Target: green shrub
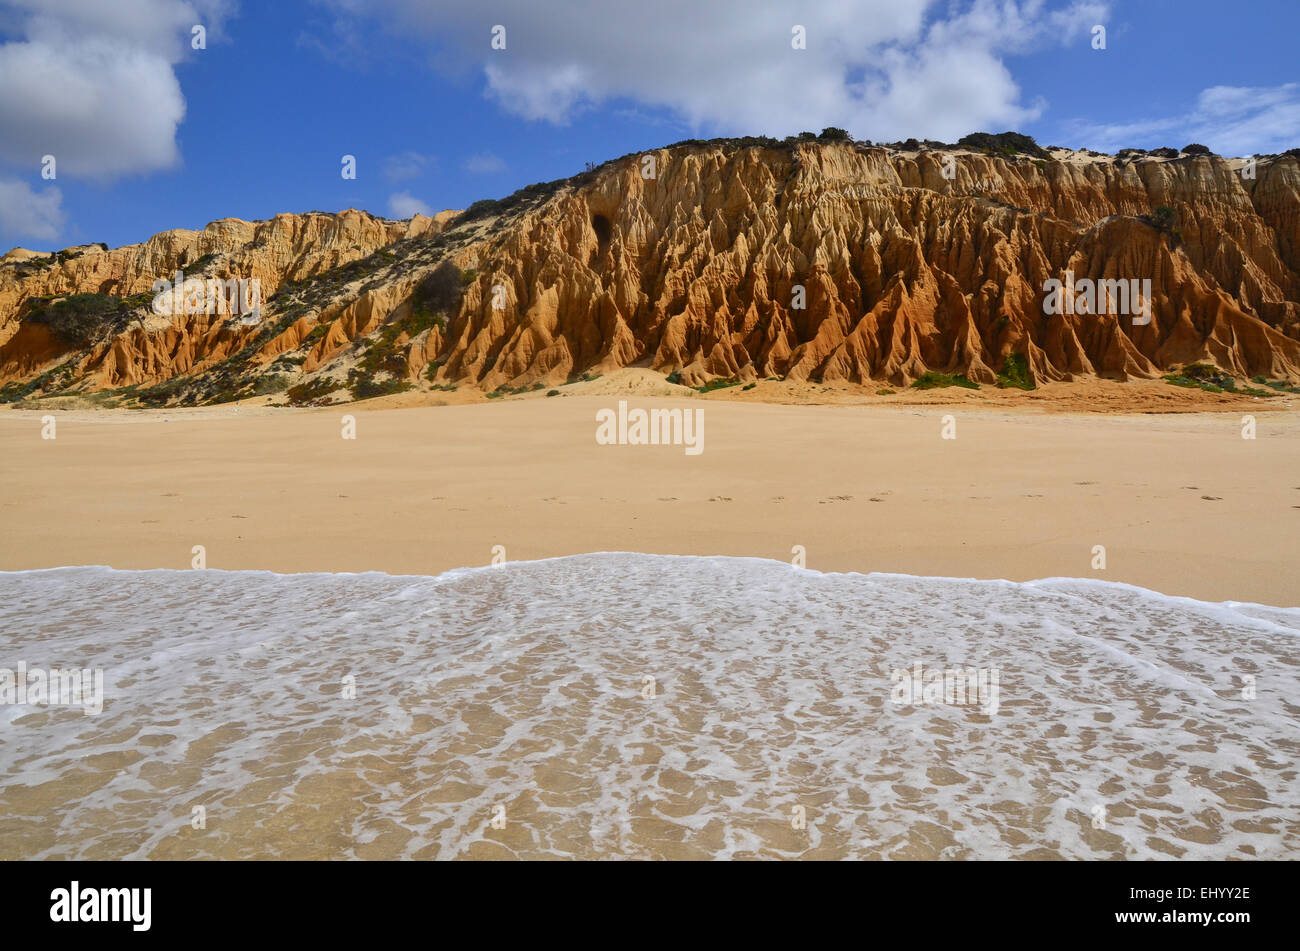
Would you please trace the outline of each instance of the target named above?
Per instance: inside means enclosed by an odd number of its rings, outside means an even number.
[[[547,398],[561,395],[560,391],[557,389],[550,389],[546,394]]]
[[[736,380],[720,379],[709,381],[701,386],[694,387],[699,393],[707,393],[715,390],[739,385],[740,381]]]
[[[912,388],[925,390],[929,389],[953,387],[953,386],[970,389],[978,389],[979,385],[966,378],[964,374],[947,374],[928,371],[911,384]]]
[[[958,140],[957,145],[968,149],[1010,156],[1026,154],[1039,158],[1050,158],[1049,153],[1038,145],[1033,138],[1019,133],[1007,132],[996,134],[977,132],[965,136]]]
[[[349,374],[348,385],[355,400],[363,400],[402,392],[412,388],[412,384],[404,380],[393,378],[378,380],[363,374],[359,374],[354,370]]]
[[[253,385],[252,395],[258,396],[278,394],[288,389],[293,378],[287,374],[268,374],[258,378]]]
[[[292,405],[304,405],[315,401],[339,389],[340,385],[335,381],[323,378],[318,378],[287,389],[288,402]]]
[[[1032,381],[1025,356],[1020,354],[1010,353],[1004,359],[1002,367],[997,376],[997,387],[1002,388],[1016,388],[1024,390],[1031,390],[1036,388],[1036,384]]]
[[[123,308],[123,299],[112,295],[85,293],[71,295],[52,303],[45,299],[33,299],[27,316],[28,320],[48,326],[51,332],[67,343],[80,348],[89,346],[103,336],[129,322],[129,309]]]

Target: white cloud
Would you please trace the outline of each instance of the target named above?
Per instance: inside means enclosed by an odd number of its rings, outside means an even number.
[[[439,68],[480,68],[489,94],[505,112],[561,125],[588,108],[619,98],[671,110],[692,126],[726,132],[784,134],[834,125],[875,140],[912,136],[951,139],[971,131],[1014,127],[1038,116],[1043,104],[1022,102],[1020,90],[1003,61],[1006,56],[1086,39],[1092,25],[1106,22],[1108,4],[1095,0],[825,0],[813,4],[783,0],[755,4],[750,0],[573,0],[559,16],[551,5],[529,0],[499,0],[485,19],[481,7],[410,0],[377,0],[372,9],[396,32],[442,44],[433,57]],[[506,26],[506,50],[490,49],[492,25]],[[806,29],[807,49],[791,49],[792,28]],[[356,4],[331,0],[340,16],[358,16]]]
[[[1210,87],[1201,92],[1194,107],[1182,115],[1155,120],[1137,120],[1120,124],[1098,125],[1081,120],[1069,124],[1071,135],[1089,148],[1109,152],[1128,147],[1149,148],[1163,146],[1180,148],[1193,142],[1205,145],[1222,155],[1241,156],[1259,153],[1276,153],[1300,146],[1300,83],[1290,83],[1272,87]]]
[[[504,171],[506,167],[504,160],[492,153],[482,153],[466,158],[462,165],[463,169],[472,174],[496,174]]]
[[[51,240],[58,236],[64,224],[64,215],[61,207],[62,193],[57,187],[49,186],[38,192],[27,183],[16,179],[0,179],[0,235]]]
[[[436,163],[436,157],[408,150],[388,157],[382,162],[381,173],[386,180],[392,182],[404,181],[419,177],[434,167]]]
[[[190,52],[191,26],[201,24],[207,28],[209,45],[218,35],[231,5],[223,0],[112,0],[13,0],[7,5],[19,11],[12,32],[22,37],[0,47],[0,160],[35,169],[45,154],[56,156],[59,174],[107,181],[127,174],[171,167],[180,159],[174,136],[185,113],[185,103],[173,66]]]
[[[409,218],[417,214],[432,216],[433,212],[429,205],[404,191],[390,195],[388,202],[389,211],[394,218],[403,219]]]

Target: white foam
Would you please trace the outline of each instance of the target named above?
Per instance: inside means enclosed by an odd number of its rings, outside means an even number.
[[[98,567],[0,573],[0,665],[103,667],[104,713],[86,718],[79,709],[6,707],[0,720],[0,857],[456,857],[493,842],[514,855],[956,857],[1288,857],[1297,853],[1296,790],[1299,609],[1204,603],[1096,580],[1050,579],[1030,583],[819,573],[764,560],[604,553],[450,572],[437,577],[201,571],[124,572]],[[992,718],[972,706],[891,704],[892,668],[996,667],[1001,701]],[[507,830],[487,826],[498,803],[507,806]],[[807,808],[808,829],[790,828],[794,805]],[[189,828],[194,805],[207,809],[207,829]],[[356,700],[340,697],[344,675],[356,677]],[[642,698],[643,677],[655,677],[656,698]],[[1255,677],[1255,699],[1242,696],[1246,675]],[[1104,807],[1104,829],[1092,827],[1096,806]]]

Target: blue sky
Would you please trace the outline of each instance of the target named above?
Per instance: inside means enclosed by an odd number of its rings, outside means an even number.
[[[357,208],[392,217],[453,207],[580,171],[585,164],[690,137],[741,134],[785,135],[835,124],[877,142],[916,136],[952,140],[969,131],[1023,131],[1041,143],[1104,149],[1203,143],[1227,155],[1300,148],[1300,84],[1294,52],[1300,9],[1296,0],[1228,4],[1198,0],[826,0],[816,3],[674,0],[506,0],[466,3],[407,0],[0,0],[0,251],[16,245],[45,250],[86,242],[133,243],[170,227],[197,228],[220,217],[265,218],[280,212]],[[339,175],[345,153],[357,158],[356,180]],[[207,29],[206,49],[191,49],[194,24]],[[42,178],[43,156],[55,156],[55,179]],[[492,29],[505,26],[505,49],[492,49]],[[1095,26],[1105,26],[1106,49],[1093,49]],[[791,42],[802,25],[806,49]]]

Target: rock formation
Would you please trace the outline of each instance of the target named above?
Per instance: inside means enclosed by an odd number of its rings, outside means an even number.
[[[1052,151],[1049,158],[812,142],[771,148],[724,141],[681,145],[611,161],[594,171],[461,213],[394,223],[356,212],[280,216],[268,222],[217,221],[201,232],[167,232],[130,249],[82,249],[51,265],[9,256],[0,262],[0,382],[42,393],[165,384],[164,399],[188,403],[270,390],[258,382],[269,375],[307,395],[372,393],[376,379],[396,385],[476,385],[489,390],[554,384],[581,374],[640,364],[696,386],[715,378],[907,383],[932,370],[991,384],[1015,356],[1031,381],[1150,378],[1187,363],[1208,362],[1235,376],[1300,381],[1300,161],[1295,154],[1261,158],[1253,165],[1209,155],[1161,158]],[[86,292],[126,297],[149,290],[155,278],[212,254],[219,276],[258,277],[269,300],[261,325],[240,326],[219,313],[160,318],[146,312],[85,346],[70,343],[31,315],[52,296]],[[1114,313],[1044,312],[1048,280],[1150,282],[1149,322]],[[460,302],[435,314],[422,301],[422,282],[448,260],[464,275]]]

